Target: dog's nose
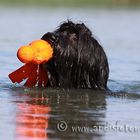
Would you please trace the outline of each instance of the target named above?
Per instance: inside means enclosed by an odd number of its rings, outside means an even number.
[[[57,38],[54,33],[49,32],[45,34],[44,34],[41,39],[42,39],[49,42],[53,47],[56,43],[57,39]]]

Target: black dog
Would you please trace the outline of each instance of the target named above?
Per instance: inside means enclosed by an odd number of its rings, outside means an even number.
[[[71,88],[82,88],[103,89],[107,90],[107,82],[109,74],[109,68],[107,58],[105,53],[103,49],[96,39],[93,37],[91,32],[83,23],[81,24],[76,24],[70,21],[63,23],[58,29],[53,32],[49,32],[44,35],[41,39],[48,41],[53,47],[54,50],[54,54],[52,59],[45,64],[48,74],[49,81],[48,82],[48,86],[54,87]]]

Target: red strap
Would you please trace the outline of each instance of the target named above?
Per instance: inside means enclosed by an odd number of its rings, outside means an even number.
[[[30,63],[28,63],[26,64],[15,71],[9,74],[9,77],[13,83],[17,82],[18,83],[22,82],[24,79],[28,78],[28,77],[32,71],[36,66],[37,65]]]
[[[13,83],[17,82],[18,83],[22,82],[23,80],[27,79],[27,80],[24,85],[30,87],[37,86],[41,87],[45,87],[47,84],[48,78],[47,71],[43,66],[42,64],[38,65],[32,63],[28,63],[26,64],[10,74],[9,73],[9,77]]]
[[[38,75],[37,74],[37,69],[38,67],[37,64],[35,68],[34,68],[29,76],[29,77],[24,85],[30,87],[32,87],[36,85],[38,78],[37,80]]]

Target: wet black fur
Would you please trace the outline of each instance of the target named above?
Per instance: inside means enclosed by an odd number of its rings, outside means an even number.
[[[54,87],[71,88],[82,88],[103,89],[107,89],[107,84],[109,73],[109,68],[107,58],[105,53],[103,49],[96,39],[93,37],[91,32],[83,23],[81,24],[76,24],[70,21],[63,23],[58,29],[53,32],[49,32],[44,35],[41,39],[48,41],[53,47],[54,51],[53,58],[48,62],[45,65],[48,72],[49,81],[47,85],[48,86]]]

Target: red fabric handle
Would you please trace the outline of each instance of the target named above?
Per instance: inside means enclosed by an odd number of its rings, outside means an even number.
[[[45,87],[47,84],[48,79],[47,72],[43,66],[42,64],[38,65],[32,63],[28,63],[26,64],[15,71],[9,74],[9,77],[13,83],[20,83],[24,80],[27,79],[27,80],[24,85],[30,87],[38,86],[41,87]]]

